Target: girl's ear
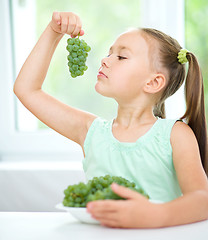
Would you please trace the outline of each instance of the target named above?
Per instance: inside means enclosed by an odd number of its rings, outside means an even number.
[[[166,79],[164,75],[162,74],[157,74],[157,75],[147,81],[144,87],[144,91],[148,93],[156,93],[160,91],[165,87],[166,83]]]

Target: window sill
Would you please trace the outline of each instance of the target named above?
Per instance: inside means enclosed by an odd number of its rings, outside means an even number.
[[[36,170],[60,170],[79,171],[83,171],[83,169],[81,161],[67,161],[69,162],[63,161],[16,161],[6,162],[2,161],[1,163],[0,161],[0,171],[5,170],[9,170],[13,171],[18,170],[31,170],[29,171]]]

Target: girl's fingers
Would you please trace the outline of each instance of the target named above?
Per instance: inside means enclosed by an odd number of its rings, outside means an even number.
[[[80,33],[82,26],[82,24],[80,18],[76,15],[75,14],[76,22],[73,32],[70,34],[74,37],[75,37]]]
[[[117,213],[105,213],[107,214],[102,214],[92,215],[92,217],[93,217],[101,223],[101,225],[107,226],[110,227],[121,227],[121,221],[120,221],[122,217]]]
[[[100,221],[101,225],[108,227],[115,228],[119,228],[123,226],[119,225],[118,221],[114,220],[104,219],[106,218],[98,220]]]
[[[119,223],[119,221],[120,217],[118,212],[114,211],[109,211],[106,209],[102,211],[96,211],[96,212],[92,214],[92,217],[99,221],[102,225],[113,227],[118,227]]]
[[[50,24],[53,30],[58,33],[61,33],[61,18],[60,13],[56,12],[54,12],[52,16],[52,20]]]
[[[68,21],[67,32],[66,31],[67,34],[72,35],[72,32],[73,34],[75,27],[76,29],[77,20],[75,15],[74,14],[70,14],[68,17]]]
[[[84,34],[84,30],[81,30],[80,32],[80,36],[83,36]]]
[[[54,12],[52,16],[52,18],[53,22],[57,24],[57,25],[61,25],[61,17],[59,13],[60,12]]]
[[[129,199],[146,199],[146,198],[137,192],[130,189],[126,187],[118,185],[119,184],[113,183],[111,186],[112,190],[118,195],[124,198]]]
[[[105,211],[106,213],[106,210],[110,212],[112,211],[112,212],[116,211],[116,209],[120,206],[118,206],[121,200],[116,201],[114,200],[96,200],[98,201],[89,202],[87,205],[87,211],[91,213],[94,213],[96,211],[102,211],[100,212]]]
[[[67,31],[69,23],[68,17],[62,16],[61,17],[61,32],[63,33],[67,33]]]
[[[105,218],[105,219],[112,220],[116,220],[118,217],[118,212],[112,211],[97,211],[93,213],[92,216],[93,217],[97,219],[98,220]]]
[[[71,33],[72,37],[76,37],[80,32],[81,30],[81,26],[79,25],[80,26],[77,25],[72,34]]]
[[[63,34],[68,34],[72,36],[72,37],[76,37],[79,33],[81,36],[85,33],[84,32],[81,28],[82,28],[82,24],[80,18],[75,14],[71,12],[54,12],[52,16],[51,26],[55,32],[57,32]]]

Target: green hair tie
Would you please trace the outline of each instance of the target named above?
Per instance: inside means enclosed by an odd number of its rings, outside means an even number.
[[[188,62],[188,60],[186,56],[186,55],[188,51],[189,50],[183,49],[181,49],[178,54],[178,58],[177,56],[178,60],[178,62],[182,64],[184,64]]]

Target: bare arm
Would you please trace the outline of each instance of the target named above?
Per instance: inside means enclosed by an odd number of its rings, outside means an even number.
[[[173,150],[173,160],[177,175],[180,186],[183,193],[183,196],[175,200],[168,203],[164,204],[164,209],[167,215],[166,225],[173,225],[184,224],[203,220],[208,219],[208,182],[207,177],[202,167],[198,145],[194,134],[190,128],[185,124],[181,122],[177,122],[173,128],[171,136],[171,142]]]
[[[26,108],[34,114],[34,115],[51,128],[68,138],[78,143],[83,147],[84,140],[89,127],[95,117],[94,115],[79,110],[66,105],[49,95],[42,90],[42,85],[46,76],[51,59],[59,42],[65,34],[69,34],[75,36],[79,34],[83,35],[82,25],[78,16],[72,13],[54,13],[51,21],[43,33],[27,59],[24,64],[15,82],[14,91],[16,95]]]

